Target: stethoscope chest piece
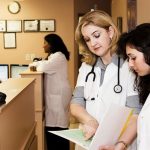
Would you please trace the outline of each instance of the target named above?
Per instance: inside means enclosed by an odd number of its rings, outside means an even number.
[[[121,93],[122,91],[122,86],[120,85],[115,85],[114,88],[114,92],[117,93]]]

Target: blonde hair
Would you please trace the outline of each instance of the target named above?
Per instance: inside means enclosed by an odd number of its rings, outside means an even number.
[[[103,28],[107,30],[109,30],[110,25],[114,30],[114,34],[111,40],[111,41],[110,45],[108,49],[109,49],[111,54],[115,53],[115,52],[117,48],[117,42],[119,38],[120,33],[115,24],[114,24],[112,19],[106,12],[98,10],[97,10],[86,13],[84,16],[83,16],[77,26],[75,33],[75,39],[79,46],[79,53],[83,56],[82,61],[87,63],[88,64],[92,65],[96,62],[96,58],[97,56],[91,52],[87,46],[86,42],[85,41],[81,32],[81,28],[85,25],[92,24],[99,27]]]

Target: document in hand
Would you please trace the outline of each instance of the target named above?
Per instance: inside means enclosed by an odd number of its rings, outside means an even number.
[[[98,150],[101,145],[110,145],[116,143],[118,139],[126,128],[132,114],[133,110],[129,108],[123,106],[119,106],[119,105],[113,103],[109,108],[99,126],[95,134],[91,140],[85,141],[81,130],[79,129],[73,129],[58,131],[48,131],[50,132],[57,135],[67,139],[75,143],[88,150]]]

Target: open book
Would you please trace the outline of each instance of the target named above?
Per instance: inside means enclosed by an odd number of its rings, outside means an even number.
[[[88,150],[98,150],[101,145],[111,145],[116,143],[118,139],[124,131],[126,128],[132,114],[133,110],[129,108],[123,106],[119,106],[119,105],[113,103],[109,108],[99,126],[95,134],[91,140],[85,141],[84,138],[82,131],[79,129],[73,129],[58,131],[48,131],[50,132],[57,135],[69,140],[75,143]]]

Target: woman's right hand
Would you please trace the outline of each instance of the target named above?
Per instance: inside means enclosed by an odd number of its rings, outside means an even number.
[[[99,125],[100,124],[96,121],[98,120],[93,119],[88,121],[82,126],[81,130],[82,129],[85,139],[86,140],[90,139],[92,136],[93,138],[93,136],[95,133]]]
[[[30,67],[30,71],[36,71],[36,66],[30,66],[29,69]]]

